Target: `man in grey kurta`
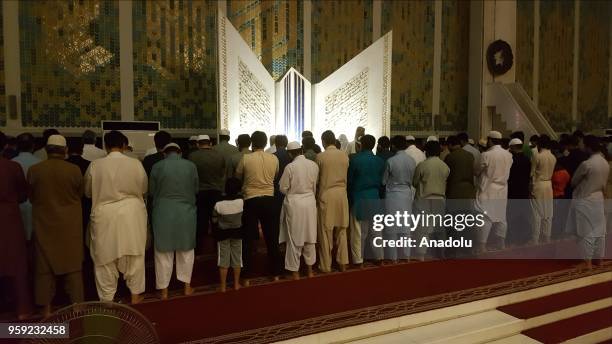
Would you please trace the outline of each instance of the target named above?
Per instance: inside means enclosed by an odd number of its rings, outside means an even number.
[[[194,260],[194,250],[196,243],[196,195],[198,191],[199,182],[197,168],[191,161],[181,158],[181,152],[179,146],[174,143],[169,143],[163,151],[166,158],[153,166],[149,183],[149,192],[153,200],[152,213],[152,225],[154,234],[155,254],[156,288],[161,290],[162,299],[167,298],[167,289],[172,275],[174,258],[176,254],[177,279],[185,284],[185,295],[193,293],[190,284]]]
[[[224,186],[226,173],[225,158],[218,152],[212,149],[210,136],[206,135],[198,135],[198,150],[189,154],[189,160],[193,162],[197,168],[199,179],[199,191],[197,197],[197,244],[201,245],[204,234],[208,233],[211,223],[213,207],[221,199]]]
[[[231,162],[231,157],[235,154],[239,152],[237,147],[229,143],[230,138],[230,134],[229,130],[225,129],[220,129],[218,137],[218,142],[212,149],[218,152],[224,157],[226,170],[225,173],[225,179],[232,176],[229,174],[233,174],[233,171],[230,170]]]
[[[385,207],[387,214],[394,214],[398,211],[411,213],[414,195],[411,187],[416,166],[414,159],[405,153],[406,145],[406,140],[404,136],[394,136],[391,140],[391,150],[396,153],[391,157],[387,159],[382,182],[386,189]],[[399,259],[410,259],[410,251],[409,247],[386,247],[384,254],[385,259],[396,261]],[[408,236],[409,233],[406,227],[392,227],[384,229],[384,239],[395,240]]]
[[[585,151],[590,154],[590,158],[581,163],[573,175],[571,183],[573,188],[572,203],[568,217],[566,230],[577,236],[582,255],[587,267],[591,267],[591,260],[604,258],[606,229],[605,208],[605,191],[609,174],[609,165],[601,152],[600,142],[595,136],[589,135],[584,138]]]
[[[227,178],[235,177],[235,172],[238,165],[244,154],[250,153],[251,139],[248,134],[240,134],[236,140],[236,143],[238,147],[238,151],[231,156],[229,160],[229,165],[227,168]]]

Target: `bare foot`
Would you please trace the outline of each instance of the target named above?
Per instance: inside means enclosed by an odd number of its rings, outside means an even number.
[[[294,280],[298,280],[300,279],[300,275],[299,272],[292,272],[292,279]]]
[[[225,293],[226,291],[226,285],[222,285],[219,287],[219,291],[222,293]]]
[[[310,278],[314,277],[314,273],[312,267],[313,266],[308,266],[307,269],[307,277]]]
[[[249,287],[250,285],[250,279],[243,279],[243,281],[242,285],[245,287]]]
[[[184,295],[187,296],[192,295],[194,291],[193,290],[189,283],[185,283],[184,290]]]
[[[134,304],[138,304],[143,301],[144,298],[145,297],[139,294],[132,294],[131,297],[131,303]]]
[[[346,270],[346,265],[344,264],[339,264],[339,271],[341,272],[345,272]]]
[[[274,276],[273,279],[274,282],[276,282],[280,280],[280,276]]]
[[[168,290],[166,287],[165,289],[161,289],[160,292],[160,299],[163,300],[167,300],[168,298]]]
[[[234,290],[236,290],[236,291],[240,289],[241,287],[240,283],[236,282],[235,284],[234,282]]]

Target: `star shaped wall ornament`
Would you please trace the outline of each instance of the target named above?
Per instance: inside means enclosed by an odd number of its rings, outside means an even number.
[[[511,69],[513,64],[513,54],[511,46],[506,42],[502,40],[497,40],[488,45],[486,56],[488,68],[490,72],[493,76],[503,75]]]

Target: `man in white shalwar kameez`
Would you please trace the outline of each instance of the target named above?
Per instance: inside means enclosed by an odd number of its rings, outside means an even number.
[[[407,137],[406,135],[407,148],[403,151],[415,161],[416,165],[417,165],[426,159],[426,156],[424,152],[419,149],[416,145],[416,140],[414,136],[410,135],[408,135]]]
[[[584,137],[584,144],[586,152],[590,154],[590,158],[581,163],[572,177],[571,184],[573,188],[572,201],[568,218],[566,231],[576,235],[583,259],[587,267],[591,267],[592,259],[600,259],[604,257],[605,249],[606,226],[605,209],[605,195],[610,166],[602,154],[599,139],[591,135]]]
[[[119,273],[123,274],[126,283],[132,294],[132,303],[138,303],[143,298],[139,295],[145,290],[145,275],[144,258],[147,235],[147,212],[143,197],[147,191],[147,177],[141,162],[122,154],[123,144],[123,133],[112,131],[105,135],[104,140],[106,149],[109,153],[106,157],[92,161],[85,175],[85,195],[92,198],[92,208],[90,222],[90,240],[89,245],[94,267],[97,292],[101,301],[112,301],[116,291]]]
[[[545,135],[541,135],[537,143],[538,149],[538,154],[534,155],[532,159],[531,170],[531,197],[530,202],[532,211],[533,225],[531,236],[530,244],[549,243],[551,234],[553,211],[553,193],[551,180],[556,162],[556,158],[550,151],[550,139]]]
[[[298,142],[290,142],[286,149],[293,161],[287,165],[279,182],[280,191],[285,195],[281,211],[279,243],[286,242],[285,269],[291,271],[294,279],[299,279],[300,256],[303,256],[308,268],[308,277],[312,277],[312,267],[316,260],[317,224],[316,189],[319,171],[318,164],[304,157],[301,146]]]
[[[485,252],[490,233],[492,230],[496,238],[498,248],[504,248],[507,228],[506,215],[506,210],[508,187],[508,180],[511,166],[513,161],[512,154],[501,147],[502,133],[495,131],[491,131],[488,136],[487,145],[488,149],[481,154],[476,173],[478,178],[475,208],[484,215],[484,226],[478,229],[477,238],[478,242],[477,253]]]

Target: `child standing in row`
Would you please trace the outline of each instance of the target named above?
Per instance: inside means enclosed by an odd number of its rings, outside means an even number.
[[[218,263],[220,279],[220,292],[226,292],[226,283],[229,267],[233,268],[234,290],[240,289],[240,275],[242,264],[242,226],[243,200],[239,194],[242,186],[240,180],[234,178],[230,178],[226,181],[225,190],[226,195],[223,200],[216,203],[213,212],[213,235],[217,241],[218,253]]]

